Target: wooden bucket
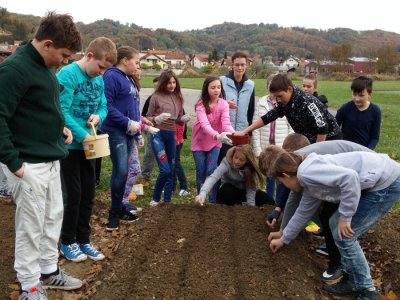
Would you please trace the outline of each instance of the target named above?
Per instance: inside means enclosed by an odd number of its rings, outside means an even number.
[[[110,154],[110,150],[108,138],[110,136],[107,134],[103,134],[97,135],[96,131],[92,123],[92,128],[91,133],[93,133],[91,138],[87,139],[82,143],[86,159],[94,159],[102,157],[109,156]]]

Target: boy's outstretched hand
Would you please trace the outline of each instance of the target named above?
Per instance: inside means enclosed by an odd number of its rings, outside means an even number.
[[[270,243],[270,248],[274,254],[275,253],[279,250],[279,249],[283,247],[284,245],[283,241],[279,238],[280,239],[272,239]]]
[[[351,227],[351,221],[349,221],[339,220],[338,227],[338,235],[340,240],[342,240],[343,236],[347,238],[351,238],[353,236],[354,232]]]
[[[237,131],[232,135],[237,136],[244,136],[247,134],[242,131]]]

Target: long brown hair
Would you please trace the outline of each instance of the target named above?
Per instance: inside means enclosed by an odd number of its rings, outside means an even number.
[[[243,170],[245,174],[245,180],[246,186],[249,186],[253,188],[262,187],[264,183],[263,177],[258,167],[257,161],[253,151],[250,145],[242,145],[238,146],[231,147],[227,152],[226,157],[229,164],[233,165],[233,157],[236,152],[242,153],[246,157],[247,161],[244,166]]]
[[[298,168],[299,166],[303,161],[305,157],[296,154],[292,152],[284,152],[279,155],[272,167],[271,173],[273,178],[283,177],[283,173],[290,175],[297,175]]]
[[[176,82],[176,86],[174,92],[173,92],[181,102],[183,106],[184,99],[182,94],[180,84],[176,74],[171,70],[164,70],[159,77],[159,80],[156,88],[155,91],[156,94],[164,94],[168,93],[167,91],[167,87],[168,83],[171,78],[174,78]]]
[[[221,86],[221,92],[220,96],[221,98],[224,93],[223,90],[223,86],[221,81],[219,77],[215,76],[209,76],[204,80],[203,87],[202,85],[201,97],[195,106],[196,106],[201,102],[202,102],[205,108],[206,112],[206,114],[210,114],[211,112],[209,105],[210,99],[211,101],[210,96],[208,92],[208,88],[211,82],[218,80],[220,82]]]

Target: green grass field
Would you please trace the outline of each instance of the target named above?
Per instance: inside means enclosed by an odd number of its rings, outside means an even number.
[[[390,91],[400,91],[400,81],[376,81],[373,86],[374,92],[372,99],[382,110],[382,116],[381,137],[376,151],[387,153],[393,158],[398,160],[400,156],[400,146],[399,129],[400,123],[399,119],[400,111],[400,93],[396,94],[384,93]],[[329,106],[333,108],[339,108],[341,104],[350,100],[351,98],[350,82],[319,81],[319,93],[327,96],[329,102]],[[191,195],[186,198],[180,198],[176,193],[173,197],[174,203],[184,203],[193,201],[195,196],[195,168],[192,154],[190,150],[191,134],[190,128],[188,134],[188,138],[185,142],[181,155],[181,159],[188,181],[191,191]],[[109,188],[109,177],[111,173],[111,164],[108,156],[103,162],[101,185],[97,192],[104,194],[101,198],[105,200],[104,193],[107,193]],[[204,79],[202,78],[181,78],[180,83],[182,88],[201,89]],[[261,79],[255,79],[256,95],[261,96],[266,94],[265,84],[265,80]],[[140,206],[147,205],[151,198],[151,189],[147,188],[144,196],[140,196],[137,203]],[[142,80],[142,87],[152,87],[152,77],[144,77]],[[153,185],[159,168],[156,166],[153,172],[152,185]],[[296,85],[300,86],[301,81],[293,81]]]

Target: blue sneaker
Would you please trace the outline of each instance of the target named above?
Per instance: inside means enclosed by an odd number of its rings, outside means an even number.
[[[87,259],[87,255],[82,252],[78,244],[76,243],[74,243],[69,245],[61,244],[60,251],[60,252],[66,259],[74,262],[78,262],[83,261]]]
[[[105,257],[102,253],[95,248],[94,247],[91,243],[87,243],[89,244],[80,244],[79,246],[81,251],[93,260],[98,261],[103,260]]]

